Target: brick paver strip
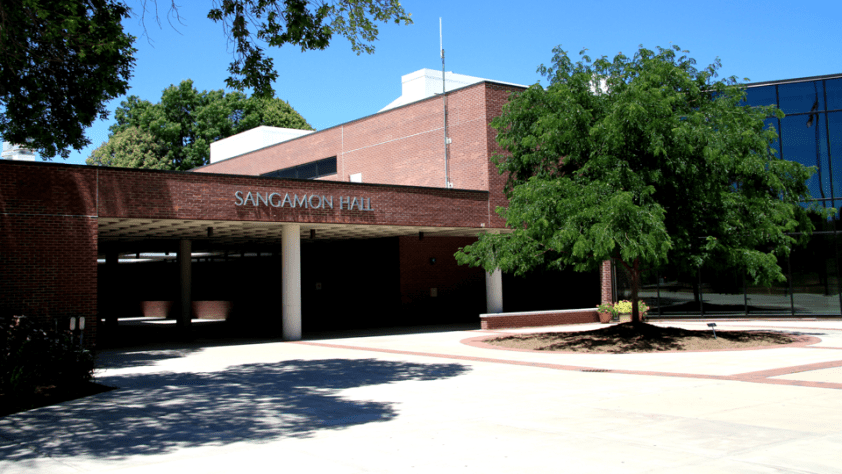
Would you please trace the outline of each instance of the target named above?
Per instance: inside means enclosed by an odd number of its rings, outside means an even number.
[[[838,331],[842,331],[842,328],[814,327],[809,327],[777,326],[773,326],[754,324],[739,324],[740,327],[760,327],[771,330],[787,329],[792,330],[817,330]],[[729,323],[741,323],[744,321],[757,322],[753,320],[740,320],[730,319],[726,320],[706,319],[695,320],[690,321],[686,320],[659,320],[651,322],[656,323],[667,323],[667,322],[675,324],[688,323],[728,322]],[[779,322],[788,320],[774,319],[767,319],[763,321],[774,321]]]
[[[842,360],[773,369],[725,376],[717,375],[666,372],[607,369],[595,367],[580,366],[480,357],[414,351],[410,351],[350,345],[303,341],[292,342],[298,344],[340,349],[438,358],[513,365],[582,372],[589,372],[666,377],[688,378],[714,380],[737,381],[755,383],[837,389],[842,390],[842,383],[816,382],[768,378],[777,376],[813,370],[842,367]],[[821,339],[808,336],[797,342],[784,347],[791,347],[795,345],[803,347],[807,344],[814,344]],[[481,336],[460,341],[473,346],[475,339],[486,339],[494,336]],[[474,346],[499,350],[511,350],[485,344]]]

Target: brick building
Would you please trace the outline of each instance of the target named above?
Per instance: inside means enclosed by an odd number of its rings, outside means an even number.
[[[95,340],[97,329],[126,317],[169,318],[185,329],[196,319],[224,319],[239,325],[274,328],[290,340],[323,328],[350,328],[476,320],[480,313],[508,311],[593,307],[603,297],[610,297],[610,271],[584,275],[549,272],[517,278],[456,265],[453,253],[483,232],[506,232],[503,221],[494,210],[505,203],[502,178],[488,158],[499,151],[489,124],[517,86],[474,78],[450,81],[447,94],[429,96],[429,78],[435,71],[424,70],[404,77],[404,95],[378,113],[317,132],[276,134],[270,130],[253,131],[213,144],[211,164],[186,173],[17,162],[0,162],[0,310],[7,314],[27,314],[49,321],[79,314],[88,318],[88,340]],[[421,94],[412,95],[420,74]]]

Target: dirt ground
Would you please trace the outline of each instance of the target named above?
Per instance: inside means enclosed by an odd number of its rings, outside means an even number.
[[[624,323],[590,331],[574,332],[556,332],[515,335],[486,340],[485,343],[508,348],[550,351],[566,351],[596,353],[633,353],[667,351],[691,351],[730,350],[792,343],[799,341],[795,336],[773,331],[735,331],[717,330],[715,339],[712,330],[699,331],[670,327],[662,327],[644,323]]]

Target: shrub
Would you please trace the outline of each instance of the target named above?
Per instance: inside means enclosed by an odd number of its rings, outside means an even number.
[[[45,330],[35,321],[28,317],[17,316],[9,318],[3,318],[0,330],[0,384],[0,392],[17,399],[22,399],[34,393],[40,387],[74,385],[91,380],[93,376],[94,362],[93,354],[80,345],[78,339],[68,330]]]
[[[628,300],[622,300],[612,304],[601,304],[597,307],[599,312],[610,313],[615,317],[619,314],[632,313],[632,302]],[[638,301],[638,308],[641,315],[646,315],[650,308],[645,303],[642,299]]]

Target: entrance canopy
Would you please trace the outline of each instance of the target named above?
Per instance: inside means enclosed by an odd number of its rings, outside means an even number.
[[[281,243],[284,222],[245,222],[241,221],[117,218],[98,218],[99,241],[104,243],[117,242],[133,242],[155,240],[172,240],[176,239],[209,240],[221,244],[260,243]],[[300,225],[299,235],[302,240],[335,240],[376,238],[423,234],[438,237],[467,237],[476,236],[485,229],[479,228],[381,225],[307,223]]]
[[[360,239],[408,235],[454,237],[474,236],[490,229],[493,222],[498,221],[487,191],[483,191],[194,173],[107,168],[44,163],[0,162],[0,266],[0,310],[10,314],[22,314],[49,321],[71,316],[87,316],[91,322],[99,319],[97,255],[107,252],[111,263],[126,246],[142,251],[169,248],[177,241],[183,288],[189,288],[189,255],[195,247],[249,244],[278,244],[283,250],[283,280],[292,285],[300,271],[298,260],[300,241]],[[300,290],[284,286],[284,325],[293,320],[296,313]],[[182,293],[183,317],[189,318],[189,293]],[[96,324],[86,327],[86,340],[94,341]]]

